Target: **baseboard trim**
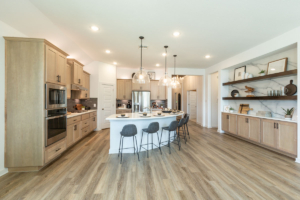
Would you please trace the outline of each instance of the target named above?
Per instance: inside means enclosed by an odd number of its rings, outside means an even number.
[[[5,168],[1,170],[0,173],[0,177],[8,173],[8,169],[6,168]]]
[[[295,161],[296,163],[300,163],[300,158],[296,158]]]

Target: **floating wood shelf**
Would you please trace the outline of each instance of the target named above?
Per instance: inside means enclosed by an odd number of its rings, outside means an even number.
[[[263,96],[247,97],[223,97],[223,100],[297,100],[297,95],[293,95],[295,96]]]
[[[262,76],[246,79],[235,81],[223,83],[223,85],[231,85],[240,83],[251,82],[264,80],[278,78],[284,77],[297,75],[297,69],[293,70],[291,70],[287,71],[274,74],[270,74],[268,75]]]

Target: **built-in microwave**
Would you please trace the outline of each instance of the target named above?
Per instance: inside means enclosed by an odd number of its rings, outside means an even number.
[[[67,112],[66,108],[61,109],[47,110],[46,109],[45,126],[45,137],[46,141],[45,142],[45,146],[48,146],[66,137],[67,133]]]
[[[45,84],[45,107],[47,110],[52,109],[66,108],[67,106],[67,90],[65,86],[58,85],[54,84],[50,84],[49,83]]]

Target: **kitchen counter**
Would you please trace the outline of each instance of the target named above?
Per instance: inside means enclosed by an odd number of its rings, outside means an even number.
[[[140,113],[126,113],[127,118],[118,118],[119,114],[113,114],[105,119],[110,121],[110,148],[109,153],[111,154],[118,153],[119,146],[120,142],[120,133],[125,125],[130,124],[134,124],[137,128],[137,135],[136,135],[138,146],[140,146],[141,138],[145,144],[147,138],[147,134],[144,134],[142,139],[142,129],[147,128],[151,122],[159,122],[159,139],[162,135],[161,141],[168,141],[168,132],[165,131],[161,133],[163,127],[169,126],[172,121],[175,121],[177,116],[183,116],[185,112],[181,112],[175,115],[166,113],[161,114],[165,116],[155,116],[159,111],[153,111],[152,113],[148,112],[148,117],[140,117],[143,115]],[[128,148],[133,146],[132,142],[132,138],[128,139],[129,138],[124,138],[124,142],[123,144],[124,148]],[[153,143],[159,147],[159,143],[156,133],[153,137]],[[124,149],[123,152],[126,153],[134,153],[134,149]],[[172,137],[174,133],[171,133]],[[144,151],[144,149],[141,150]],[[156,148],[158,147],[153,147]]]
[[[269,117],[259,116],[246,114],[242,114],[235,112],[232,113],[228,112],[221,112],[224,113],[233,114],[238,115],[252,117],[260,118],[264,119],[268,119],[282,121],[286,122],[297,123],[297,121],[287,120],[283,118]]]
[[[89,111],[85,111],[80,113],[72,113],[67,115],[67,118],[75,117],[81,115],[94,112],[98,111],[96,110],[87,110]]]

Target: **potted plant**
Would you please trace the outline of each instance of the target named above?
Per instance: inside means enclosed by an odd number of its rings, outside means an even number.
[[[229,112],[232,113],[234,112],[234,108],[230,107]]]
[[[294,108],[288,109],[281,108],[284,110],[285,114],[285,119],[287,120],[291,120],[292,118],[292,113]]]
[[[265,70],[261,70],[259,73],[260,76],[264,76],[265,74]]]

